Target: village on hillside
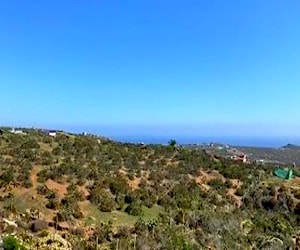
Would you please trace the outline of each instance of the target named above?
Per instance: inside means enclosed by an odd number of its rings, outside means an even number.
[[[202,144],[190,144],[184,145],[184,147],[197,148],[203,150],[210,155],[216,159],[228,159],[233,160],[239,162],[255,164],[262,164],[285,165],[289,165],[295,167],[296,165],[300,165],[300,147],[291,144],[278,148],[256,147],[238,146],[234,146],[226,144],[218,143],[204,143]]]

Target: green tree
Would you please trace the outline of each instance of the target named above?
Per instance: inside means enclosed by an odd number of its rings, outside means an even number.
[[[170,140],[169,140],[168,144],[170,145],[168,146],[175,147],[177,144],[176,140],[172,139]]]
[[[110,212],[116,209],[116,204],[114,196],[109,192],[105,190],[98,188],[94,188],[96,189],[91,190],[90,197],[90,201],[98,207],[100,211],[106,212]]]
[[[126,212],[131,215],[136,216],[141,216],[143,213],[142,206],[140,202],[133,202],[131,203],[126,207],[125,212]]]

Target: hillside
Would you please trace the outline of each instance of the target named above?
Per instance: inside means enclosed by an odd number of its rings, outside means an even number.
[[[300,149],[300,146],[298,145],[292,144],[288,144],[282,147],[284,149]]]
[[[270,162],[275,163],[292,165],[295,163],[296,165],[300,165],[300,148],[297,146],[289,144],[283,147],[277,149],[275,148],[270,148],[248,147],[237,147],[237,148],[245,153],[249,156],[251,160],[260,160],[264,162]]]
[[[295,178],[290,181],[278,179],[272,175],[273,166],[237,163],[227,159],[214,159],[202,150],[195,148],[178,148],[173,146],[124,144],[91,135],[78,135],[66,133],[61,131],[50,136],[45,131],[31,129],[23,130],[24,133],[9,132],[9,129],[3,129],[0,138],[0,188],[1,220],[0,229],[4,244],[20,244],[23,249],[184,249],[284,249],[295,246],[298,241],[300,205],[300,178]]]

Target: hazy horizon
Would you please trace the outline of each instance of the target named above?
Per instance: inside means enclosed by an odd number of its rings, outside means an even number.
[[[6,126],[13,127],[52,129],[63,130],[67,132],[71,132],[80,134],[84,132],[90,133],[95,135],[107,137],[114,140],[122,142],[142,143],[150,143],[167,144],[170,139],[175,139],[180,144],[211,143],[222,143],[231,145],[242,146],[271,147],[280,147],[290,143],[300,145],[300,135],[291,135],[276,133],[276,128],[264,127],[264,133],[254,134],[244,133],[243,131],[248,131],[248,128],[239,125],[235,126],[231,125],[223,129],[221,134],[219,125],[191,126],[184,125],[178,126],[166,126],[168,125],[155,126],[119,125],[106,125],[92,126],[84,125],[79,126],[63,125],[29,125],[25,126],[20,124],[14,126],[5,124]]]

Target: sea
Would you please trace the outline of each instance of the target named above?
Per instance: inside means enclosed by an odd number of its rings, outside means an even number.
[[[153,133],[141,134],[135,134],[132,130],[125,129],[120,134],[121,129],[116,129],[104,128],[100,129],[96,127],[65,127],[66,131],[71,131],[76,133],[80,133],[85,132],[104,137],[117,141],[127,143],[134,143],[157,144],[167,145],[170,140],[172,139],[176,140],[177,144],[182,145],[193,144],[197,144],[218,143],[233,146],[261,147],[272,148],[279,148],[288,144],[300,145],[300,136],[279,136],[263,135],[259,136],[241,135],[225,135],[227,136],[210,134],[206,133],[205,135],[181,135],[174,133],[167,132],[166,134],[162,134],[161,132],[153,131]]]
[[[165,137],[167,136],[133,136],[129,135],[115,136],[113,135],[108,138],[121,142],[137,143],[154,144],[160,144],[167,145],[170,139],[174,139],[179,145],[196,144],[218,143],[233,146],[261,147],[272,148],[279,148],[288,144],[300,145],[300,138],[290,137],[252,137],[230,136],[207,136],[203,137],[199,136],[187,137],[183,136]]]

